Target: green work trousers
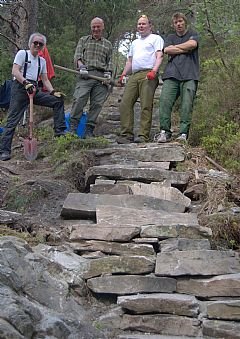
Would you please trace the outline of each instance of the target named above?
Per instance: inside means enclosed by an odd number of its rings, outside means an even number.
[[[90,103],[88,115],[88,119],[87,124],[92,126],[96,126],[96,121],[98,116],[101,111],[103,105],[108,92],[108,87],[97,80],[89,79],[82,79],[80,78],[77,83],[75,89],[73,96],[73,103],[71,111],[71,120],[70,124],[76,128],[78,125],[83,112],[83,110],[87,103],[90,97]]]
[[[132,74],[129,78],[123,96],[120,106],[121,128],[121,135],[128,137],[134,137],[133,127],[134,129],[134,105],[139,97],[140,99],[141,111],[140,126],[138,136],[143,136],[148,142],[150,133],[152,121],[152,113],[154,94],[156,89],[158,85],[158,78],[151,80],[147,80],[146,75],[150,70],[144,70]]]
[[[184,134],[188,135],[190,127],[191,121],[191,117],[193,108],[193,104],[197,89],[198,82],[194,80],[181,81],[174,79],[166,79],[164,81],[160,97],[160,108],[159,112],[160,116],[160,129],[171,133],[171,115],[173,107],[179,95],[181,100],[180,113],[180,134]]]

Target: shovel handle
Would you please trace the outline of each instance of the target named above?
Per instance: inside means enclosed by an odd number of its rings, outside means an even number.
[[[35,90],[32,92],[34,93],[28,94],[29,98],[29,138],[31,141],[33,134],[33,99],[35,94]]]
[[[105,84],[106,85],[115,85],[115,82],[111,79],[106,78],[97,76],[90,74],[87,75],[89,79],[97,80]],[[79,71],[78,71],[61,66],[54,64],[54,68],[71,73],[73,74],[80,75]]]

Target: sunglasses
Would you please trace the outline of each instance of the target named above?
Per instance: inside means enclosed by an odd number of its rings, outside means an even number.
[[[38,41],[35,41],[33,42],[34,46],[38,46],[38,44],[41,48],[42,47],[45,45],[43,43]]]

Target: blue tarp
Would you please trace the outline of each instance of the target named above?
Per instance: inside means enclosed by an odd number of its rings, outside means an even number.
[[[8,109],[10,104],[11,92],[12,80],[5,80],[4,84],[0,87],[0,108]]]

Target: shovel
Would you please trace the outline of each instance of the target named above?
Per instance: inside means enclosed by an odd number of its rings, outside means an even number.
[[[30,161],[35,160],[37,157],[37,141],[34,137],[33,139],[33,98],[35,94],[35,90],[32,94],[28,94],[30,103],[29,124],[29,134],[28,138],[24,139],[24,154],[26,159]]]

